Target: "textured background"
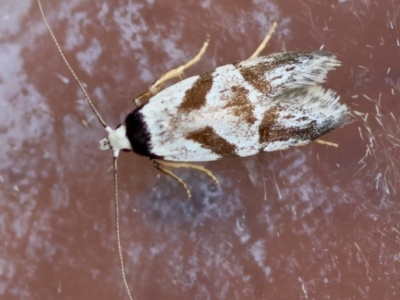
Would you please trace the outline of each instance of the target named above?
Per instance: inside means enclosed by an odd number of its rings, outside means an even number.
[[[400,172],[399,98],[400,90],[400,3],[392,0],[315,1],[311,0],[265,1],[261,0],[223,1],[151,0],[145,1],[43,0],[45,13],[69,60],[107,123],[114,128],[134,106],[131,99],[144,91],[162,73],[185,62],[195,54],[209,33],[212,42],[202,60],[185,73],[188,77],[246,57],[254,51],[274,20],[280,24],[264,53],[285,51],[326,49],[337,54],[344,65],[330,74],[326,86],[336,90],[358,116],[353,123],[324,138],[340,145],[338,149],[317,144],[241,159],[229,159],[205,164],[221,180],[222,188],[218,190],[209,178],[195,171],[183,170],[177,172],[190,184],[194,199],[187,201],[185,191],[174,181],[158,173],[147,159],[130,153],[121,153],[119,161],[122,239],[128,283],[136,299],[397,299],[400,292]],[[0,299],[126,299],[116,248],[111,153],[98,150],[98,143],[105,135],[57,52],[40,16],[36,1],[2,0],[0,6],[0,211]]]

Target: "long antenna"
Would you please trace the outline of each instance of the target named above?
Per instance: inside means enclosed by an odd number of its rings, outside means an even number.
[[[120,229],[119,210],[118,191],[117,174],[117,157],[113,157],[114,175],[114,188],[115,206],[116,226],[117,236],[118,254],[120,259],[121,271],[124,283],[130,300],[133,300],[127,281],[124,269],[124,264],[122,252],[120,233]]]
[[[115,203],[116,225],[117,237],[118,253],[120,261],[122,275],[125,287],[127,291],[129,299],[133,300],[126,278],[124,269],[124,265],[122,251],[120,234],[119,206],[118,195],[117,172],[117,156],[115,155],[113,156],[114,176],[114,191]],[[98,112],[87,93],[82,84],[70,65],[65,56],[57,40],[46,19],[43,10],[42,5],[40,0],[37,0],[38,4],[41,14],[46,26],[52,37],[55,43],[60,54],[69,70],[77,82],[85,97],[88,103],[92,109],[100,123],[107,129],[107,125]]]
[[[60,54],[69,70],[79,85],[79,86],[83,93],[88,103],[95,114],[97,118],[104,128],[108,127],[107,126],[107,125],[98,112],[87,93],[83,86],[81,82],[71,67],[64,54],[55,36],[46,19],[45,15],[43,11],[42,5],[40,0],[37,0],[40,10],[43,19],[45,24],[53,39]]]

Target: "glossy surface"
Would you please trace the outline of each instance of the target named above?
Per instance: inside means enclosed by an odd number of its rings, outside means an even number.
[[[390,0],[374,1],[195,1],[53,1],[43,0],[46,15],[70,62],[106,121],[112,127],[118,125],[133,107],[132,98],[143,92],[161,73],[184,62],[195,55],[209,33],[212,42],[203,60],[185,73],[187,77],[248,56],[254,51],[274,20],[280,25],[264,53],[292,50],[315,50],[321,47],[337,54],[343,66],[330,74],[326,85],[338,92],[345,103],[364,117],[327,136],[327,140],[339,143],[339,149],[317,144],[241,159],[229,159],[206,164],[222,182],[222,189],[217,189],[209,178],[195,171],[181,170],[177,173],[190,184],[194,199],[187,201],[185,191],[175,182],[158,173],[147,159],[128,153],[121,153],[119,161],[122,241],[128,282],[135,299],[398,299],[400,258],[399,136],[400,52],[399,30],[400,4]],[[98,141],[107,135],[97,122],[56,50],[40,16],[36,1],[6,1],[0,3],[0,136],[2,147],[0,154],[0,299],[127,299],[120,272],[116,248],[111,153],[100,151]]]

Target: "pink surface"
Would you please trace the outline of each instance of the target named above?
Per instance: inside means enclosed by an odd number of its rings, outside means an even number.
[[[43,1],[45,13],[70,62],[108,124],[114,128],[134,106],[131,99],[144,91],[162,73],[185,62],[195,55],[209,33],[212,43],[201,61],[186,72],[186,76],[202,73],[221,65],[245,58],[255,50],[273,21],[278,21],[278,29],[264,52],[326,49],[337,54],[344,65],[330,74],[326,86],[336,90],[358,116],[353,123],[324,138],[340,145],[336,148],[317,144],[241,159],[229,159],[205,164],[221,180],[222,188],[218,190],[209,178],[194,171],[182,170],[177,173],[189,183],[194,198],[187,202],[185,191],[175,182],[156,171],[148,159],[124,152],[119,158],[119,186],[122,238],[128,283],[135,299],[400,299],[400,206],[399,187],[400,40],[400,4],[395,1],[232,1],[115,1]],[[36,1],[22,2],[7,0],[1,3],[0,34],[0,136],[2,147],[0,154],[0,299],[127,299],[120,272],[116,248],[111,153],[98,150],[98,143],[106,134],[83,99],[81,92],[62,61],[40,16]]]

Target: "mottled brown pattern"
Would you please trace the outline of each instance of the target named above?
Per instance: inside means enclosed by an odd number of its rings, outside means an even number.
[[[246,88],[239,86],[233,86],[232,89],[233,95],[229,102],[223,108],[230,108],[232,113],[239,118],[245,122],[253,125],[256,120],[253,113],[254,108],[248,97],[249,92]]]
[[[228,157],[237,156],[236,151],[236,146],[230,143],[225,139],[217,134],[211,126],[205,126],[207,127],[188,133],[186,137],[199,143],[205,148],[208,149],[224,158]]]
[[[234,65],[240,72],[246,81],[247,81],[258,90],[263,93],[266,94],[273,92],[272,87],[269,81],[265,77],[266,72],[281,66],[287,65],[287,71],[294,69],[293,65],[297,64],[299,57],[306,55],[308,53],[303,53],[299,52],[297,53],[291,52],[286,53],[282,53],[281,55],[276,55],[274,60],[267,63],[260,63],[251,67],[241,67],[239,62]],[[279,88],[279,86],[275,86],[275,90]]]
[[[277,141],[285,141],[291,138],[295,137],[300,140],[313,140],[319,136],[324,133],[315,130],[314,126],[316,122],[311,120],[308,125],[303,127],[283,127],[278,125],[277,122],[280,113],[284,108],[278,105],[273,108],[265,112],[259,128],[259,142],[263,144],[272,142]],[[302,120],[305,118],[303,116]]]
[[[211,75],[211,72],[207,72],[199,76],[199,77],[196,81],[191,88],[186,91],[184,98],[181,104],[178,109],[181,111],[191,112],[189,111],[200,109],[206,102],[206,96],[212,87],[213,79]]]
[[[264,94],[268,94],[271,93],[271,87],[270,83],[265,77],[265,73],[270,67],[269,65],[265,64],[259,64],[254,66],[246,68],[239,68],[239,70],[244,79],[248,82],[258,90]]]

